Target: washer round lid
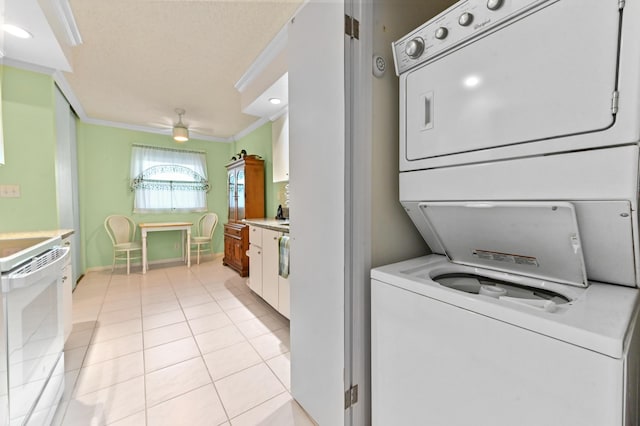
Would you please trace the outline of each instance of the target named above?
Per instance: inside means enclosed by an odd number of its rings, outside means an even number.
[[[587,281],[582,248],[574,207],[571,203],[563,202],[427,202],[419,204],[428,226],[444,250],[451,262],[534,277],[560,283],[586,287]]]

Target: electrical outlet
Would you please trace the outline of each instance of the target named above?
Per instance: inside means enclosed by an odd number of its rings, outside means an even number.
[[[0,185],[0,198],[20,198],[21,194],[20,193],[20,185],[16,184],[12,185]]]

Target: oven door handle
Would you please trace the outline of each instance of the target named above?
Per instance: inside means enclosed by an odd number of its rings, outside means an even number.
[[[69,255],[70,247],[56,247],[41,255],[34,257],[32,260],[19,267],[2,278],[2,292],[6,293],[13,290],[28,287],[44,278],[53,274],[60,279],[62,275],[62,270],[59,265],[64,262]]]

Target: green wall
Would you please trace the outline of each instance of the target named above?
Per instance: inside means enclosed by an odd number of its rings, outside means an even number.
[[[0,185],[20,185],[20,198],[0,198],[0,232],[28,231],[54,229],[58,227],[55,172],[56,141],[55,132],[54,84],[50,76],[3,66],[2,79],[2,115],[4,130],[4,142],[5,164],[0,166]]]
[[[161,135],[83,123],[78,123],[79,192],[83,246],[86,257],[85,267],[89,268],[110,265],[112,261],[111,244],[102,224],[107,216],[113,214],[122,214],[132,217],[136,223],[151,221],[190,221],[195,223],[202,213],[133,214],[134,197],[129,185],[130,173],[131,145],[138,144],[161,147],[199,150],[207,153],[208,176],[211,186],[207,199],[209,211],[217,213],[219,217],[219,224],[214,233],[214,252],[223,252],[223,230],[222,225],[227,219],[226,196],[226,172],[224,166],[228,158],[229,144],[190,139],[186,144],[177,146],[169,135]],[[160,259],[179,258],[182,250],[175,245],[179,241],[178,232],[157,232],[149,235],[148,245],[149,249],[148,257],[150,262]]]
[[[249,154],[255,154],[259,155],[264,159],[265,163],[265,217],[274,218],[276,215],[278,204],[284,205],[284,187],[287,183],[273,183],[273,177],[272,144],[272,123],[268,122],[252,132],[234,143],[231,156],[238,153],[243,149]]]
[[[0,198],[0,232],[12,232],[57,229],[58,222],[55,170],[56,146],[55,111],[55,84],[51,76],[9,67],[2,67],[2,115],[4,127],[5,164],[0,166],[0,184],[20,184],[21,198]],[[137,223],[147,221],[196,221],[200,214],[133,214],[133,194],[129,187],[129,169],[132,143],[163,147],[177,147],[169,136],[141,132],[78,122],[77,130],[81,253],[83,274],[87,269],[112,265],[112,252],[111,245],[102,223],[109,214],[123,214],[131,216]],[[275,217],[278,204],[283,204],[284,183],[272,184],[271,123],[269,122],[232,144],[195,140],[190,140],[181,148],[206,151],[209,180],[212,187],[208,195],[208,208],[219,215],[219,224],[214,235],[214,252],[223,252],[223,224],[227,222],[226,186],[226,165],[233,155],[244,149],[250,154],[260,155],[265,161],[265,175],[266,217]],[[180,257],[180,249],[174,246],[179,237],[173,232],[150,234],[149,261]]]

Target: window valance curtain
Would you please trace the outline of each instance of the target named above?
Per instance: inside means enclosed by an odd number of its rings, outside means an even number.
[[[204,152],[134,145],[132,149],[131,166],[131,188],[135,192],[134,213],[177,211],[186,212],[207,211],[206,196],[209,186],[207,175],[206,157]]]

